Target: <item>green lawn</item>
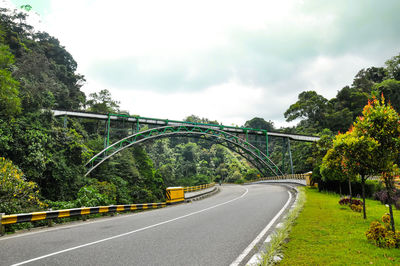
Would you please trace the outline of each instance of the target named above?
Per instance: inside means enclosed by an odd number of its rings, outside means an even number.
[[[303,209],[291,231],[289,242],[284,245],[284,258],[280,264],[283,265],[352,265],[357,264],[392,265],[400,265],[400,249],[385,249],[376,247],[366,239],[365,233],[368,229],[371,222],[375,220],[380,220],[383,214],[388,212],[388,208],[377,201],[367,200],[366,205],[368,219],[364,220],[361,213],[354,212],[347,206],[340,206],[338,203],[340,197],[335,194],[320,193],[314,189],[306,188],[306,202]],[[394,210],[394,214],[396,225],[396,229],[400,231],[400,211]]]

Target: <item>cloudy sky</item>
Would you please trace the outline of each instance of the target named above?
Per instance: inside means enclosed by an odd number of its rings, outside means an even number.
[[[354,76],[360,69],[372,66],[383,66],[387,59],[400,53],[400,0],[333,0],[329,1],[313,0],[260,1],[211,0],[194,1],[188,0],[141,0],[11,0],[15,5],[30,4],[39,15],[43,28],[58,39],[74,57],[78,64],[78,72],[86,77],[87,81],[82,90],[88,93],[108,89],[121,104],[121,109],[143,116],[176,119],[182,119],[191,114],[219,121],[225,124],[241,125],[255,116],[274,121],[277,127],[285,125],[283,113],[296,100],[299,93],[305,90],[314,90],[328,98],[332,98],[343,86],[351,84]],[[9,0],[1,0],[3,5]]]

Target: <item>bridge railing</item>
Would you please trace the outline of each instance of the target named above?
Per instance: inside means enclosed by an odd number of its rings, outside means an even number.
[[[295,181],[293,182],[305,185],[309,185],[311,184],[310,180],[311,172],[310,173],[298,174],[290,174],[278,176],[266,177],[261,178],[248,181],[247,183],[261,182],[265,181],[266,183],[267,181],[274,182],[290,182]]]

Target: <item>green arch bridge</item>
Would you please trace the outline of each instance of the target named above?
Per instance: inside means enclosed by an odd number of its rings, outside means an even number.
[[[258,129],[210,124],[196,123],[192,122],[132,116],[121,114],[102,114],[83,112],[52,110],[55,117],[64,117],[64,126],[67,126],[67,117],[101,120],[105,121],[105,128],[104,149],[91,158],[86,165],[87,169],[86,176],[88,174],[105,161],[117,153],[133,145],[159,138],[163,138],[175,136],[197,137],[216,142],[227,147],[242,156],[247,160],[264,176],[278,176],[284,174],[286,153],[289,156],[288,161],[291,173],[293,173],[293,164],[290,145],[290,141],[314,142],[319,140],[319,137],[313,136],[275,132]],[[275,139],[281,139],[283,147],[281,169],[270,159],[269,145],[271,137]],[[120,140],[110,144],[110,133],[116,133]]]

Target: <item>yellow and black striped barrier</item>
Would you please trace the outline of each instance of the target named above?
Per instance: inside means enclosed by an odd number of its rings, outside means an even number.
[[[184,194],[184,188],[182,187],[168,187],[166,190],[166,200],[167,204],[174,204],[182,202],[184,202],[185,199]]]
[[[74,208],[72,209],[56,210],[18,214],[6,215],[0,213],[0,235],[4,234],[4,226],[6,225],[26,222],[30,222],[46,220],[50,220],[58,218],[63,218],[75,216],[83,216],[92,214],[122,212],[140,210],[162,208],[168,205],[184,202],[185,198],[184,192],[188,192],[195,191],[211,187],[215,185],[214,183],[190,187],[170,187],[166,189],[166,202],[120,205]]]
[[[184,187],[184,192],[191,192],[200,190],[209,188],[215,186],[215,183],[211,183],[209,184],[205,184],[196,186]]]
[[[102,213],[106,213],[121,212],[139,210],[161,208],[167,206],[166,201],[161,203],[149,203],[139,204],[117,205],[106,206],[90,207],[86,207],[70,209],[39,212],[27,213],[23,214],[3,215],[0,219],[2,225],[12,224],[26,222],[30,222],[50,219],[71,217],[73,216],[95,214]]]

